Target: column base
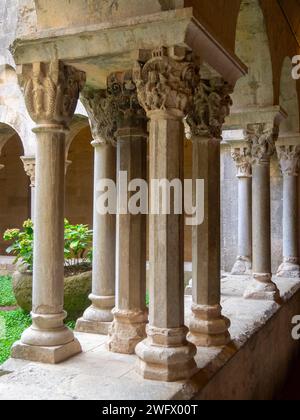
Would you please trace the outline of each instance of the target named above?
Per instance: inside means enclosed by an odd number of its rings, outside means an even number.
[[[92,305],[88,308],[87,308],[82,317],[77,320],[76,324],[75,331],[79,332],[95,334],[104,335],[108,335],[108,332],[113,320],[113,315],[112,311],[114,307],[115,303],[115,296],[97,296],[92,294],[88,297],[92,301]]]
[[[238,256],[237,261],[236,261],[231,272],[231,275],[246,275],[251,273],[252,265],[251,260],[247,257]]]
[[[82,317],[77,320],[75,330],[77,332],[93,334],[102,335],[108,335],[109,330],[112,324],[112,322],[105,322],[89,321],[85,319]]]
[[[50,347],[34,346],[25,344],[20,341],[17,342],[13,345],[11,353],[11,357],[15,359],[19,359],[48,364],[57,364],[70,358],[71,357],[81,353],[81,346],[78,340],[75,339],[69,343],[59,346]]]
[[[279,268],[277,273],[277,277],[290,278],[300,278],[300,269],[299,262],[298,258],[285,258],[284,261]]]
[[[266,300],[273,301],[277,303],[281,303],[280,293],[275,283],[272,282],[272,275],[267,273],[262,273],[260,274],[253,274],[253,278],[251,283],[246,290],[244,294],[244,299],[262,300]]]
[[[109,351],[116,353],[127,354],[134,354],[135,352],[136,345],[143,340],[146,336],[146,327],[148,320],[148,315],[147,311],[141,311],[137,312],[131,311],[123,311],[115,309],[113,310],[114,320],[109,330],[109,338],[108,347]]]
[[[189,327],[190,332],[186,338],[197,347],[217,347],[226,346],[231,340],[230,332],[228,331],[231,324],[229,319],[223,316],[222,315],[222,309],[220,305],[213,306],[197,305],[192,305],[192,315]]]
[[[188,379],[194,375],[198,370],[194,357],[197,351],[195,346],[187,341],[186,337],[188,330],[186,327],[175,329],[162,329],[148,326],[147,331],[148,337],[137,345],[136,350],[136,354],[139,358],[137,366],[137,371],[144,379],[169,382],[173,382]]]

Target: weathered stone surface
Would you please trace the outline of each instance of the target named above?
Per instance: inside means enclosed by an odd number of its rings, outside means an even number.
[[[65,277],[64,284],[64,308],[68,314],[68,320],[75,320],[83,314],[84,310],[88,307],[90,302],[88,297],[91,292],[92,282],[92,272],[88,272],[69,277]],[[26,273],[21,273],[17,270],[13,275],[13,289],[18,305],[27,312],[32,311],[32,274],[28,272]]]
[[[280,310],[276,303],[267,301],[244,300],[242,295],[250,280],[247,276],[226,277],[222,282],[222,304],[224,314],[232,320],[230,331],[234,344],[221,349],[217,348],[198,348],[196,358],[198,372],[191,380],[172,383],[153,381],[144,381],[135,371],[137,357],[107,352],[105,337],[86,334],[76,334],[83,348],[83,353],[57,366],[44,365],[16,360],[8,360],[2,368],[6,374],[0,378],[0,400],[46,400],[50,399],[75,400],[179,400],[197,399],[206,400],[272,399],[280,386],[284,382],[291,363],[298,357],[299,342],[292,340],[291,333],[292,326],[287,328],[294,314],[300,313],[300,279],[274,279],[283,297],[284,303]],[[190,313],[191,297],[185,297],[186,324]]]

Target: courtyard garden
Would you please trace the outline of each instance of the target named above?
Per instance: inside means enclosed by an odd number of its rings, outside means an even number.
[[[34,227],[32,221],[28,220],[24,224],[22,229],[11,229],[5,232],[4,237],[8,244],[7,254],[15,256],[16,272],[11,276],[0,276],[0,365],[9,358],[11,348],[15,341],[19,340],[24,330],[31,325],[30,313],[32,304],[32,280],[33,246]],[[71,225],[66,219],[65,227],[65,308],[68,313],[66,324],[74,330],[76,320],[90,304],[88,297],[91,291],[92,277],[91,273],[92,253],[92,231],[85,225]]]

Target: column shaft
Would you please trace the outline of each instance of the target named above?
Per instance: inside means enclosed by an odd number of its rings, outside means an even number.
[[[131,214],[129,208],[127,214],[118,211],[117,218],[117,252],[116,256],[117,264],[116,280],[117,286],[117,299],[114,311],[114,321],[110,332],[109,351],[127,354],[133,354],[137,344],[145,338],[146,334],[145,330],[148,319],[148,314],[146,306],[146,214]],[[123,193],[122,186],[124,182],[120,178],[126,174],[128,183],[136,179],[145,181],[147,174],[147,150],[146,133],[138,130],[122,128],[118,130],[117,135],[118,140],[117,147],[118,200],[120,210]],[[129,192],[129,197],[133,196]]]
[[[46,128],[36,128],[37,137],[36,178],[34,251],[32,311],[32,326],[23,333],[21,340],[22,345],[16,344],[11,352],[13,357],[22,358],[51,363],[56,363],[63,359],[81,351],[78,341],[74,339],[73,332],[63,324],[67,314],[63,309],[64,305],[64,198],[65,176],[65,132],[60,128]]]
[[[220,141],[213,138],[198,137],[193,139],[193,176],[194,180],[202,178],[205,182],[205,189],[204,193],[205,199],[204,221],[201,225],[193,226],[193,297],[192,316],[190,322],[188,339],[197,346],[217,346],[226,344],[231,340],[228,331],[230,324],[229,320],[221,315],[221,309],[220,302],[221,294],[220,287],[221,265],[220,230]]]
[[[183,213],[175,215],[174,206],[174,193],[171,197],[171,209],[170,214],[150,214],[150,236],[149,240],[150,254],[150,292],[149,325],[147,329],[147,339],[137,345],[136,352],[139,357],[139,370],[145,378],[172,381],[190,376],[196,369],[194,358],[195,352],[195,347],[186,341],[187,329],[184,325],[184,254],[183,244],[184,218]],[[183,181],[183,128],[182,117],[174,117],[170,112],[154,111],[149,114],[151,119],[150,130],[150,181],[157,180],[167,180],[171,182],[175,179]],[[161,210],[164,194],[157,190],[151,190],[151,203],[159,203]]]
[[[116,235],[116,215],[108,213],[104,215],[98,212],[97,202],[101,192],[98,185],[100,180],[108,179],[115,182],[116,178],[116,149],[110,142],[99,142],[95,141],[91,144],[94,146],[94,189],[93,244],[93,270],[92,293],[89,297],[92,302],[92,304],[85,312],[82,318],[79,319],[76,324],[76,331],[99,334],[107,334],[113,318],[112,310],[115,305],[115,257]]]

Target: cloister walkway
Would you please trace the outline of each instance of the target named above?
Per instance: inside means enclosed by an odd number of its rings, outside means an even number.
[[[285,303],[280,307],[272,301],[245,300],[242,296],[250,280],[245,277],[229,277],[222,279],[222,304],[225,315],[233,321],[230,330],[233,341],[227,348],[198,348],[196,359],[200,372],[190,380],[173,383],[167,383],[143,380],[135,371],[137,357],[111,353],[106,350],[107,336],[75,333],[83,348],[83,353],[55,366],[9,359],[3,366],[0,381],[0,399],[23,400],[37,399],[102,400],[166,400],[189,399],[196,397],[200,399],[213,398],[216,394],[220,398],[230,396],[237,399],[249,396],[249,392],[260,398],[269,398],[270,385],[265,383],[269,370],[273,372],[274,384],[278,383],[275,375],[280,375],[279,365],[288,361],[283,362],[290,349],[288,342],[291,331],[289,327],[294,309],[300,305],[300,279],[274,279]],[[191,296],[185,296],[186,319],[190,312]],[[234,375],[238,369],[240,375]]]

